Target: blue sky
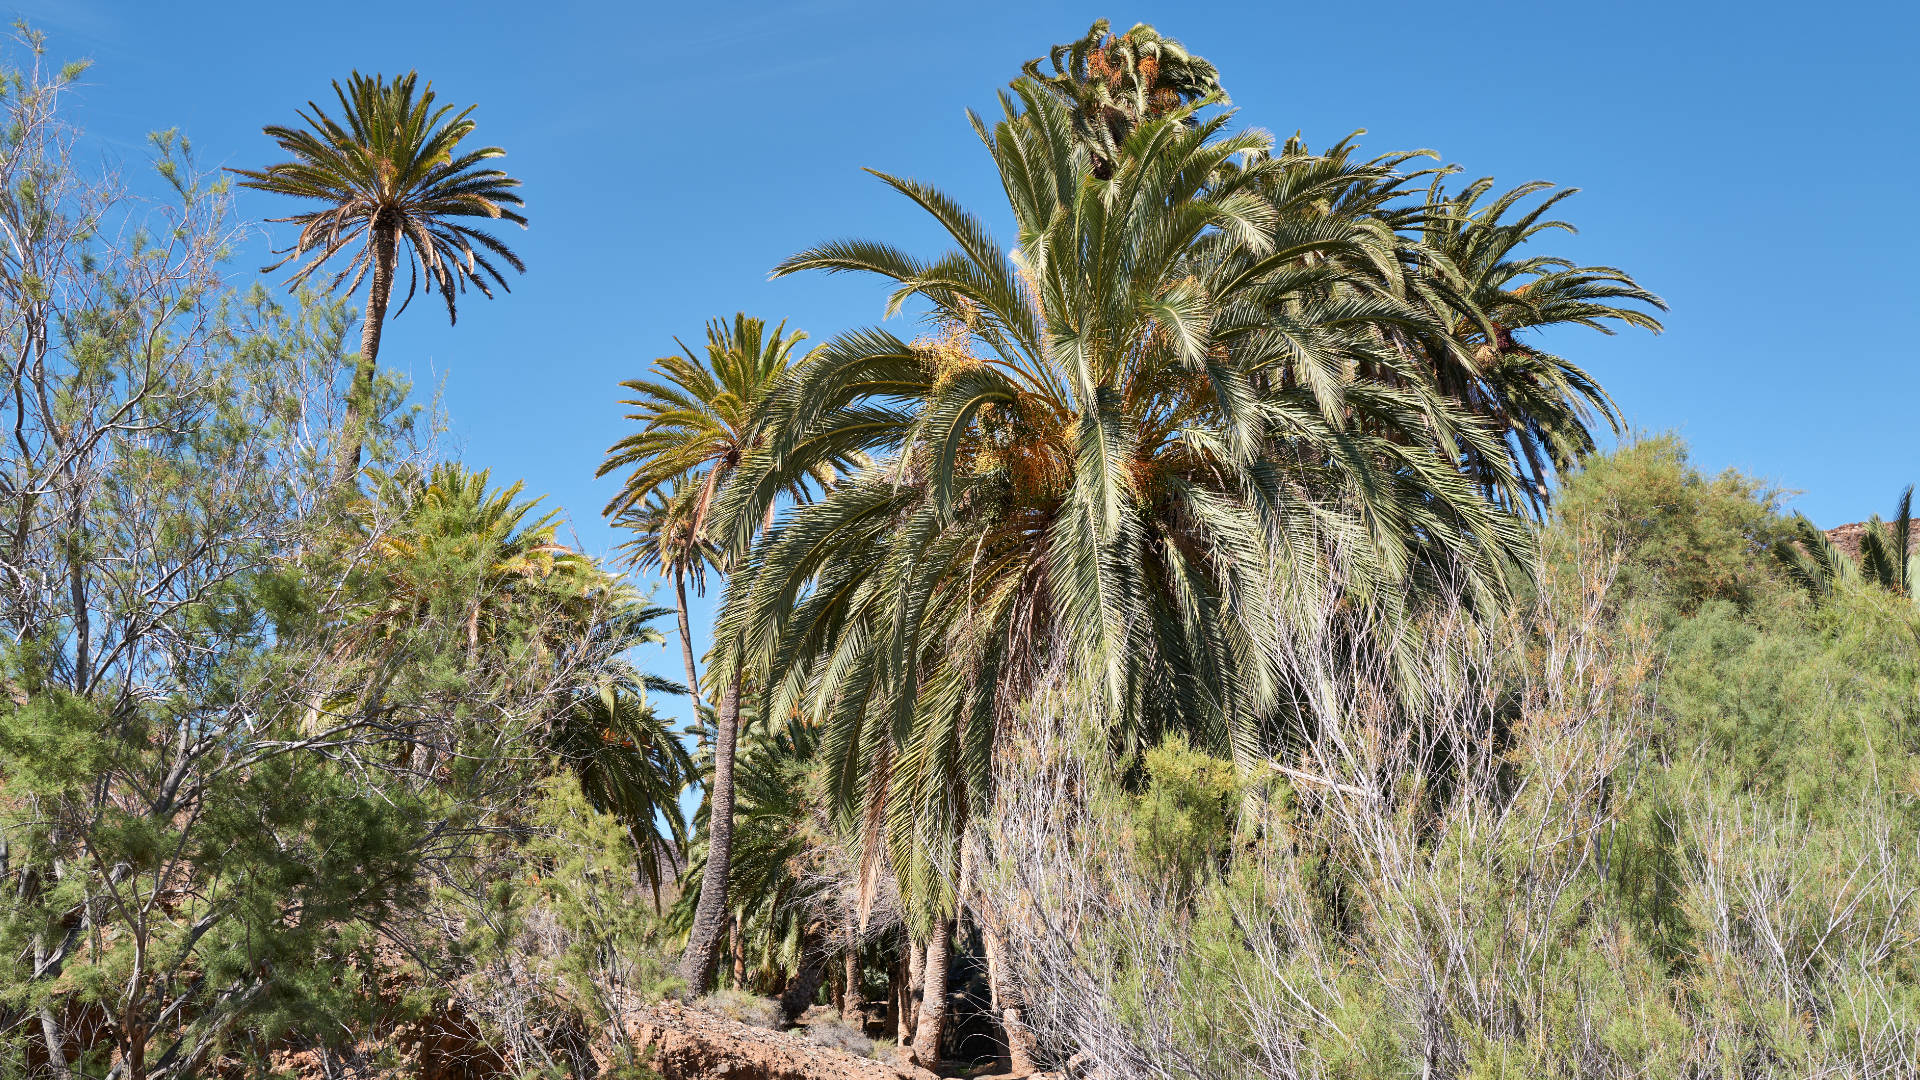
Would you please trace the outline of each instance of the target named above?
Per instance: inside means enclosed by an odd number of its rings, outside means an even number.
[[[421,71],[450,102],[478,102],[479,138],[509,150],[505,167],[525,181],[532,228],[511,238],[530,266],[508,298],[470,301],[451,330],[433,304],[417,305],[389,327],[380,359],[428,388],[444,381],[457,450],[563,506],[589,549],[614,542],[597,513],[612,489],[592,471],[622,427],[615,386],[715,316],[744,310],[808,329],[816,341],[880,317],[883,291],[853,278],[766,280],[775,261],[824,239],[864,234],[931,251],[939,237],[859,169],[867,165],[932,181],[990,215],[999,192],[962,110],[986,108],[1023,61],[1082,33],[1094,17],[1151,22],[1217,64],[1246,124],[1324,144],[1364,127],[1367,151],[1424,147],[1505,184],[1543,178],[1584,189],[1562,208],[1583,232],[1554,244],[1571,258],[1625,267],[1672,305],[1667,334],[1582,335],[1555,342],[1612,390],[1636,430],[1681,432],[1704,468],[1736,467],[1801,493],[1794,504],[1825,526],[1889,511],[1899,487],[1920,479],[1915,413],[1920,302],[1903,223],[1917,193],[1914,55],[1920,23],[1910,4],[1144,4],[811,2],[780,4],[269,3],[16,0],[11,10],[48,33],[54,58],[92,58],[73,115],[108,154],[137,164],[148,130],[180,127],[206,164],[256,166],[278,158],[261,132],[350,71]],[[238,211],[256,220],[288,209],[269,197],[243,192]],[[265,260],[262,241],[233,268],[242,278]],[[678,677],[677,651],[666,650],[652,666]]]

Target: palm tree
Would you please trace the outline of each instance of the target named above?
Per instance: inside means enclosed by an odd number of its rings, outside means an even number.
[[[696,594],[704,596],[707,568],[718,564],[719,550],[710,539],[695,528],[694,515],[698,500],[699,488],[655,489],[643,502],[618,512],[614,524],[635,534],[622,547],[631,563],[641,570],[659,573],[668,578],[674,589],[677,624],[688,688],[699,708],[698,677],[689,624],[687,590],[690,582]]]
[[[1860,540],[1860,562],[1863,577],[1884,589],[1911,599],[1920,599],[1920,592],[1916,592],[1916,582],[1920,582],[1920,552],[1914,548],[1912,505],[1914,488],[1910,485],[1901,493],[1892,522],[1883,522],[1877,515],[1869,519]]]
[[[1517,470],[1523,477],[1528,500],[1537,511],[1547,498],[1550,477],[1596,448],[1591,427],[1596,416],[1618,433],[1618,411],[1597,381],[1582,368],[1521,338],[1525,332],[1578,324],[1611,335],[1614,323],[1659,332],[1665,303],[1618,268],[1580,265],[1556,256],[1524,253],[1521,249],[1547,231],[1575,232],[1572,225],[1545,215],[1578,190],[1537,182],[1520,185],[1480,205],[1495,185],[1491,178],[1478,179],[1456,194],[1447,192],[1442,182],[1447,170],[1437,170],[1420,217],[1419,244],[1404,255],[1461,349],[1427,351],[1438,388],[1505,435],[1510,462],[1493,468]],[[1548,195],[1510,220],[1508,216],[1529,196],[1542,192]],[[1482,473],[1491,466],[1476,461],[1474,468]]]
[[[1830,594],[1841,581],[1863,582],[1920,603],[1920,548],[1916,548],[1912,507],[1914,488],[1911,484],[1901,494],[1890,522],[1873,515],[1860,529],[1856,560],[1803,515],[1796,514],[1791,524],[1789,540],[1775,548],[1788,574],[1816,597]]]
[[[490,299],[493,285],[510,289],[499,264],[524,273],[522,260],[490,232],[466,223],[467,219],[506,220],[525,227],[518,180],[482,164],[506,153],[497,146],[463,150],[460,145],[474,130],[473,108],[436,107],[431,83],[421,86],[413,71],[392,81],[353,73],[345,86],[333,83],[341,112],[337,120],[312,102],[300,115],[305,127],[267,126],[264,130],[293,160],[256,170],[235,169],[243,186],[321,204],[314,209],[272,221],[299,224],[300,234],[268,272],[298,259],[307,259],[289,279],[296,287],[342,251],[352,251],[348,263],[331,278],[332,289],[346,282],[349,294],[369,280],[360,352],[349,392],[343,435],[336,453],[335,487],[348,488],[358,471],[373,394],[381,334],[403,250],[410,274],[403,311],[422,281],[440,292],[452,322],[456,316],[456,296],[471,286]]]
[[[582,635],[590,677],[581,681],[567,703],[556,710],[545,734],[549,750],[577,776],[583,793],[594,806],[623,822],[635,847],[637,870],[659,905],[659,891],[687,846],[686,825],[677,800],[694,775],[694,766],[682,743],[648,700],[648,692],[683,693],[688,689],[640,671],[626,656],[633,648],[664,643],[664,638],[651,623],[667,611],[641,602],[627,590],[610,584],[593,608],[612,610],[593,619]]]
[[[496,488],[490,484],[490,470],[473,471],[458,463],[438,463],[424,470],[410,467],[391,472],[372,472],[372,497],[357,505],[366,532],[375,537],[373,552],[383,568],[382,587],[373,606],[360,612],[357,621],[365,628],[383,632],[418,621],[458,583],[464,610],[459,613],[470,657],[512,615],[511,599],[531,588],[550,595],[553,581],[564,581],[568,590],[582,593],[599,581],[599,572],[587,558],[558,541],[558,511],[538,513],[539,499],[521,500],[522,482]]]
[[[368,654],[406,647],[408,633],[424,626],[427,642],[443,641],[448,625],[459,627],[468,666],[492,658],[525,669],[532,680],[559,680],[569,689],[534,731],[548,753],[574,772],[590,802],[624,822],[634,843],[642,881],[656,891],[685,845],[685,826],[676,802],[694,771],[685,749],[649,703],[649,693],[687,693],[686,688],[640,671],[627,655],[638,647],[665,643],[654,623],[667,609],[650,605],[595,561],[557,541],[558,512],[539,512],[540,498],[523,499],[521,482],[494,487],[489,472],[441,462],[427,469],[370,470],[371,494],[357,506],[379,574],[373,600],[358,611],[349,641]]]
[[[795,350],[806,335],[786,332],[784,322],[767,334],[765,322],[739,313],[730,325],[720,320],[709,322],[704,359],[681,341],[681,353],[654,361],[659,377],[622,383],[634,396],[624,401],[638,429],[612,446],[597,475],[628,470],[619,492],[604,511],[617,519],[640,512],[654,494],[674,491],[692,499],[689,505],[670,510],[682,540],[676,565],[687,565],[698,548],[712,539],[716,498],[756,447],[767,402],[796,362]],[[715,711],[714,760],[706,865],[699,900],[680,972],[696,994],[710,987],[719,943],[727,918],[728,870],[733,830],[734,760],[740,712],[740,676],[737,668],[728,668]],[[781,485],[787,492],[803,492],[808,478],[801,475]],[[737,549],[722,542],[717,548],[724,560]]]
[[[1497,437],[1469,420],[1380,343],[1386,331],[1420,323],[1418,309],[1333,286],[1367,228],[1283,221],[1261,191],[1271,167],[1263,135],[1223,136],[1224,116],[1196,124],[1183,111],[1143,120],[1105,180],[1095,178],[1068,104],[1023,81],[996,126],[974,125],[999,167],[1020,243],[1011,253],[950,197],[911,180],[880,178],[929,212],[957,246],[930,262],[878,242],[836,242],[793,257],[775,271],[867,271],[893,282],[893,307],[914,296],[932,307],[937,333],[910,343],[878,328],[849,333],[818,349],[771,404],[761,455],[726,492],[724,518],[739,523],[765,513],[781,484],[824,461],[871,451],[887,455],[768,530],[730,585],[717,638],[730,659],[759,673],[764,715],[800,713],[819,725],[833,799],[886,855],[905,893],[936,929],[950,925],[959,836],[987,788],[996,737],[1013,710],[1067,671],[1090,682],[1117,751],[1128,754],[1170,730],[1187,729],[1246,763],[1270,750],[1285,679],[1270,663],[1298,605],[1324,603],[1330,580],[1383,600],[1432,592],[1447,578],[1489,603],[1504,594],[1509,567],[1528,558],[1522,524],[1483,497],[1458,466],[1466,450],[1497,457]],[[942,997],[932,983],[919,1057],[937,1055]],[[1273,310],[1293,321],[1276,333]]]
[[[1108,179],[1130,133],[1146,120],[1162,117],[1189,105],[1230,104],[1214,65],[1186,50],[1178,41],[1162,37],[1150,24],[1137,24],[1124,35],[1112,35],[1108,19],[1097,19],[1082,39],[1053,47],[1048,58],[1054,74],[1043,74],[1039,58],[1024,64],[1024,74],[1061,98],[1072,110],[1074,132],[1092,156],[1094,176]]]

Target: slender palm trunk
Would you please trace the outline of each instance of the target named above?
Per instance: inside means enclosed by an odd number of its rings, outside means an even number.
[[[928,1069],[938,1069],[947,1013],[949,964],[951,953],[951,938],[954,926],[953,919],[937,920],[926,949],[924,987],[913,1044],[913,1056],[917,1063]]]
[[[730,962],[731,986],[744,990],[747,986],[747,973],[744,934],[744,921],[741,913],[735,910],[731,920],[728,941],[728,954]]]
[[[677,569],[673,575],[676,598],[676,610],[688,688],[697,708],[700,698],[700,694],[696,663],[692,647],[684,572]]]
[[[360,467],[367,427],[372,409],[378,353],[397,262],[398,232],[392,223],[379,218],[370,230],[374,259],[362,332],[361,348],[347,398],[345,414],[337,451],[333,484],[336,493],[343,492],[354,485]]]
[[[817,932],[803,931],[801,946],[801,964],[793,980],[789,982],[780,995],[782,1018],[785,1024],[793,1025],[813,1003],[828,976],[826,942]]]
[[[676,599],[676,611],[689,693],[692,703],[694,728],[696,732],[702,731],[699,725],[699,709],[701,698],[696,664],[692,648],[684,570],[676,568],[672,575]],[[704,744],[704,734],[696,736]]]
[[[689,939],[680,964],[680,973],[692,994],[705,994],[711,989],[720,943],[728,922],[728,888],[734,820],[734,762],[740,706],[739,670],[737,664],[718,708],[714,752],[714,777],[710,797],[707,858]]]
[[[924,952],[920,944],[909,931],[902,930],[907,946],[901,959],[904,978],[900,979],[898,988],[897,1043],[910,1048],[914,1033],[914,1026],[918,1019],[922,991],[923,963]]]

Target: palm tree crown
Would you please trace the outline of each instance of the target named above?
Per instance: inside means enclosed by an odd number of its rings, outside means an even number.
[[[1492,178],[1481,178],[1450,194],[1441,181],[1450,170],[1437,170],[1420,218],[1420,245],[1408,254],[1464,353],[1429,355],[1438,387],[1504,435],[1511,466],[1522,474],[1528,499],[1537,507],[1544,502],[1551,476],[1596,449],[1591,426],[1596,416],[1618,431],[1619,413],[1599,383],[1583,369],[1521,335],[1558,326],[1581,326],[1611,335],[1617,325],[1660,331],[1664,302],[1619,268],[1578,265],[1565,258],[1520,250],[1548,231],[1575,232],[1572,224],[1546,216],[1555,206],[1578,191],[1541,182],[1523,184],[1482,202],[1495,189]],[[1523,201],[1543,191],[1546,196],[1528,208]]]
[[[320,203],[315,209],[271,221],[297,223],[302,231],[271,270],[311,255],[290,280],[298,285],[341,251],[352,249],[351,260],[331,280],[334,288],[351,277],[350,293],[378,266],[382,243],[391,241],[408,251],[411,274],[405,308],[423,277],[442,294],[451,321],[456,315],[455,296],[470,285],[491,298],[491,284],[510,289],[497,261],[523,273],[522,260],[495,236],[460,219],[484,218],[526,225],[517,178],[481,164],[506,153],[497,146],[462,151],[459,144],[474,132],[473,105],[457,112],[452,105],[436,107],[431,83],[419,87],[416,72],[392,80],[354,72],[345,87],[333,84],[341,108],[338,121],[312,102],[300,115],[306,128],[269,125],[263,130],[295,159],[259,170],[235,169],[243,186]]]
[[[1130,132],[1144,121],[1165,116],[1190,104],[1229,104],[1215,66],[1188,51],[1178,41],[1163,37],[1149,24],[1139,23],[1123,35],[1112,34],[1107,19],[1098,19],[1080,40],[1055,46],[1048,55],[1054,74],[1043,74],[1039,58],[1024,65],[1026,76],[1053,92],[1072,108],[1075,135],[1091,150],[1095,177],[1107,178]]]
[[[738,312],[730,324],[717,318],[708,324],[703,358],[681,341],[681,353],[658,358],[654,363],[659,378],[630,380],[620,384],[635,395],[620,402],[634,409],[626,418],[640,427],[610,448],[597,476],[628,470],[619,492],[606,506],[607,515],[617,515],[645,502],[653,493],[684,479],[700,490],[688,517],[695,535],[705,535],[715,496],[747,455],[755,439],[761,414],[776,384],[796,361],[795,350],[807,338],[802,330],[787,334],[784,321],[768,332],[764,321]]]
[[[1920,548],[1916,547],[1912,509],[1914,488],[1911,484],[1900,495],[1892,520],[1884,521],[1876,514],[1860,527],[1856,560],[1802,514],[1794,517],[1789,538],[1775,549],[1788,575],[1815,596],[1827,595],[1842,581],[1863,582],[1920,604]]]

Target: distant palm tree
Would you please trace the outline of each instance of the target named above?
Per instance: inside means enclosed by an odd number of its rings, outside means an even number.
[[[475,130],[471,106],[456,113],[453,106],[436,107],[431,83],[419,87],[415,72],[390,81],[354,72],[345,87],[333,84],[342,111],[337,121],[312,102],[300,116],[306,127],[268,126],[263,131],[294,159],[259,170],[234,169],[243,186],[319,203],[317,208],[273,221],[300,224],[300,234],[269,271],[306,257],[289,282],[298,285],[339,253],[351,249],[350,261],[329,282],[333,289],[347,281],[349,294],[369,279],[361,348],[348,396],[344,430],[336,454],[335,487],[351,486],[359,466],[372,399],[381,334],[403,248],[411,271],[403,311],[423,278],[442,295],[451,321],[456,317],[456,296],[470,285],[491,298],[491,283],[509,289],[498,262],[524,273],[521,258],[488,231],[463,223],[462,219],[506,220],[525,227],[518,180],[481,163],[506,154],[497,146],[462,151],[459,144]]]
[[[676,338],[682,352],[653,361],[658,378],[629,380],[620,384],[635,395],[620,402],[634,409],[626,418],[639,428],[613,445],[596,476],[627,470],[620,490],[604,511],[613,517],[644,502],[654,492],[682,482],[698,493],[689,519],[696,534],[707,533],[716,496],[752,450],[761,413],[776,384],[796,361],[795,350],[806,337],[805,332],[786,333],[784,321],[768,333],[764,321],[739,312],[730,324],[718,318],[708,323],[703,357]]]
[[[697,595],[704,595],[707,570],[718,563],[719,550],[709,537],[697,530],[694,514],[699,495],[699,488],[656,488],[643,503],[627,507],[616,515],[614,525],[630,530],[635,535],[621,547],[636,568],[666,576],[674,588],[676,616],[687,682],[697,706],[700,700],[697,667],[691,637],[687,597],[689,583]]]
[[[692,502],[670,511],[681,552],[673,557],[684,566],[711,537],[717,498],[756,449],[767,402],[796,362],[795,351],[805,334],[787,333],[783,322],[767,333],[764,321],[739,313],[730,325],[718,319],[709,323],[704,358],[681,342],[681,354],[656,359],[657,379],[632,380],[621,384],[635,395],[622,403],[634,408],[628,417],[639,429],[611,446],[597,475],[627,470],[621,489],[604,511],[618,521],[646,522],[635,516],[657,492],[680,492]],[[698,904],[680,972],[696,994],[709,988],[728,911],[727,896],[734,809],[734,761],[740,713],[739,671],[735,666],[717,686],[707,858]],[[746,546],[721,542],[715,551],[724,564]],[[806,477],[787,482],[786,491],[802,490]],[[738,529],[750,540],[756,524],[749,521]]]
[[[458,463],[439,463],[428,469],[405,468],[392,472],[372,471],[370,497],[356,507],[369,533],[377,537],[372,548],[383,569],[383,585],[374,604],[356,619],[364,627],[386,631],[427,615],[427,608],[455,579],[471,583],[462,618],[469,653],[476,652],[511,615],[511,602],[530,589],[548,590],[559,581],[570,591],[583,592],[599,579],[591,560],[558,541],[558,511],[538,513],[539,498],[521,500],[522,482],[492,487],[489,470],[472,470]]]
[[[696,773],[686,749],[648,699],[649,692],[679,693],[686,689],[641,671],[625,656],[634,647],[664,643],[664,638],[652,624],[666,610],[644,603],[619,586],[609,586],[597,605],[613,609],[586,628],[584,665],[594,673],[553,716],[546,730],[547,747],[577,776],[584,794],[596,807],[624,823],[635,848],[641,882],[652,889],[658,906],[660,885],[671,878],[687,841],[685,821],[677,801]]]
[[[1848,556],[1830,537],[1802,515],[1794,515],[1792,540],[1776,549],[1789,575],[1816,596],[1827,595],[1840,581],[1862,581],[1920,604],[1920,550],[1916,550],[1912,509],[1914,487],[1910,484],[1900,495],[1892,521],[1884,521],[1876,515],[1864,523],[1859,539],[1857,560]]]

